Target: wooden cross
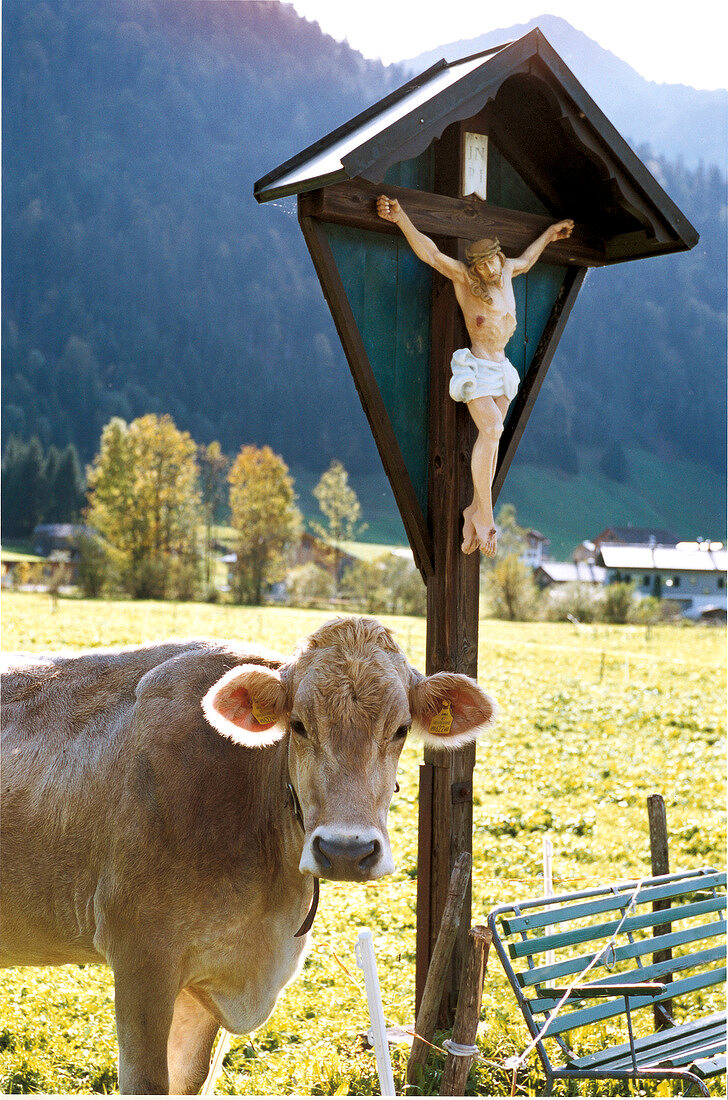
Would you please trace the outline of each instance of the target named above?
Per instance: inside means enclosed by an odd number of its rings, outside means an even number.
[[[376,198],[381,192],[398,199],[418,229],[435,238],[442,251],[462,259],[468,242],[497,235],[505,252],[519,255],[554,219],[493,206],[475,197],[459,198],[462,175],[462,140],[458,127],[444,133],[435,162],[435,193],[387,185],[378,186],[357,178],[299,195],[299,219],[401,513],[415,558],[427,585],[426,673],[447,670],[478,676],[479,554],[467,556],[461,552],[461,515],[472,494],[470,457],[475,431],[466,406],[449,399],[449,363],[454,350],[470,343],[450,282],[434,272],[431,313],[430,401],[427,517],[416,499],[322,223],[397,235],[398,229],[376,215]],[[417,1007],[421,998],[429,962],[443,912],[451,870],[460,852],[472,852],[472,793],[475,747],[470,745],[452,754],[427,747],[420,773],[417,922]],[[604,263],[604,245],[576,228],[571,238],[549,245],[541,260],[565,265],[568,272],[507,421],[501,442],[493,495],[495,502],[587,267]],[[458,973],[471,919],[471,903],[468,891],[450,979],[443,1002],[441,1022],[450,1024],[454,1015]]]

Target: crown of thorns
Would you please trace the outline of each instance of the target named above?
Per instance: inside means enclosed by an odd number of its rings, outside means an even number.
[[[501,251],[500,243],[497,238],[493,240],[487,239],[485,240],[476,242],[466,250],[466,257],[470,265],[476,265],[493,257]]]

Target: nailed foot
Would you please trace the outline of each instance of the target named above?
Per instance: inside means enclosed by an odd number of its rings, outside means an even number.
[[[497,546],[497,535],[496,528],[490,523],[484,523],[479,521],[476,505],[473,503],[463,511],[463,539],[461,547],[463,553],[470,554],[478,550],[488,557],[495,557]]]
[[[497,548],[497,533],[495,527],[490,527],[484,536],[480,538],[479,543],[481,551],[485,556],[490,557],[495,556]]]
[[[473,503],[463,511],[463,539],[461,547],[463,553],[470,554],[479,548],[478,534],[472,518],[475,512],[475,505]]]

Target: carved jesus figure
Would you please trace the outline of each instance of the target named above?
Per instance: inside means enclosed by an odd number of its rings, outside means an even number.
[[[574,224],[569,218],[547,228],[517,259],[506,259],[497,240],[486,238],[473,243],[466,251],[467,264],[442,253],[432,240],[417,230],[397,200],[381,195],[376,202],[379,217],[397,225],[418,257],[452,282],[471,343],[471,347],[457,350],[451,360],[452,375],[449,391],[453,400],[465,402],[479,432],[471,456],[473,500],[463,513],[463,552],[469,554],[479,549],[488,557],[496,554],[496,530],[493,517],[492,486],[495,474],[499,442],[507,409],[517,391],[520,377],[503,350],[516,329],[515,302],[512,279],[533,267],[548,244],[571,235]]]

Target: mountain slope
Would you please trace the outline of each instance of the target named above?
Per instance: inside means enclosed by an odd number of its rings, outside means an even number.
[[[401,62],[409,72],[419,72],[442,57],[449,61],[519,38],[537,26],[591,96],[626,140],[633,146],[649,144],[654,152],[674,161],[682,157],[687,165],[695,168],[701,162],[718,165],[724,170],[728,160],[728,90],[699,90],[683,85],[651,82],[645,79],[626,63],[560,17],[544,14],[526,23],[492,31],[468,40],[459,40]]]

